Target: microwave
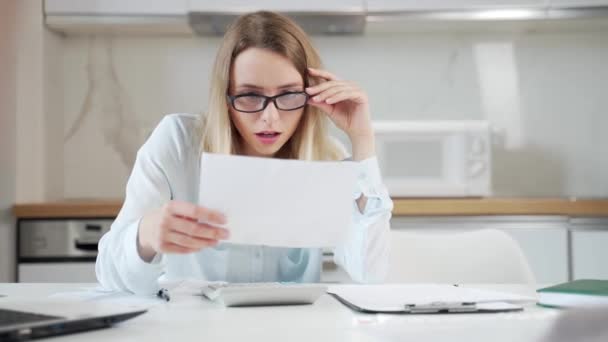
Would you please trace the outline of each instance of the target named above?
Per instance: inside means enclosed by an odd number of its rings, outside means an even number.
[[[373,125],[376,136],[376,152],[385,183],[392,197],[483,197],[491,195],[491,154],[490,125],[485,121],[375,121]]]

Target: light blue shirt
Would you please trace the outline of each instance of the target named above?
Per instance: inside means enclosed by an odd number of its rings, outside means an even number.
[[[125,202],[110,231],[101,238],[96,265],[97,277],[102,286],[108,289],[134,292],[140,294],[151,294],[159,289],[159,280],[200,279],[212,281],[245,282],[265,282],[280,281],[303,282],[319,282],[322,264],[322,250],[318,248],[283,248],[263,246],[239,245],[222,242],[212,248],[205,248],[198,252],[185,255],[171,254],[157,255],[151,263],[143,261],[137,251],[137,235],[139,223],[143,215],[151,210],[161,207],[170,200],[177,200],[198,203],[200,163],[199,117],[191,114],[170,114],[162,120],[138,152],[136,161],[127,184]],[[343,267],[355,282],[381,282],[387,274],[389,253],[389,224],[393,204],[382,181],[377,161],[374,157],[357,163],[358,173],[357,187],[353,191],[353,218],[348,237],[344,243],[334,249],[334,261]],[[362,213],[354,200],[363,194],[369,199]]]

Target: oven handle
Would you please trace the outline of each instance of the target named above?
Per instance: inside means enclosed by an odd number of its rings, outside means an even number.
[[[74,245],[76,249],[84,251],[98,251],[98,243],[82,242],[78,241],[80,240],[75,240]]]

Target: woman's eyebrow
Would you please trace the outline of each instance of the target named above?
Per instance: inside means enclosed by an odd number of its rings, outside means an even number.
[[[296,87],[301,87],[304,85],[301,83],[288,83],[290,84],[286,84],[279,87],[276,89],[282,89]]]
[[[237,86],[237,89],[245,88],[250,89],[263,90],[266,88],[252,84],[241,84]],[[277,89],[282,89],[296,87],[303,87],[303,83],[287,83],[289,84],[282,85],[276,88]]]

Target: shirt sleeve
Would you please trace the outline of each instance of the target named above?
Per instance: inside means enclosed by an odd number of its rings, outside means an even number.
[[[142,260],[137,250],[137,238],[140,221],[144,214],[151,210],[159,208],[172,198],[168,175],[171,171],[171,165],[176,165],[176,155],[175,122],[168,116],[162,120],[145,143],[138,152],[132,172],[127,183],[125,201],[109,232],[104,235],[99,243],[99,251],[96,263],[96,272],[97,278],[102,287],[110,290],[127,291],[139,294],[153,294],[159,289],[158,280],[164,270],[162,258],[159,254],[149,263]]]
[[[353,219],[349,234],[344,244],[336,247],[334,251],[334,262],[343,267],[355,282],[364,283],[378,283],[384,281],[388,271],[390,251],[390,222],[393,205],[387,190],[382,181],[379,165],[376,156],[356,163],[357,171],[357,179],[356,188],[353,195]],[[361,212],[355,200],[363,195],[368,199],[364,209]]]

